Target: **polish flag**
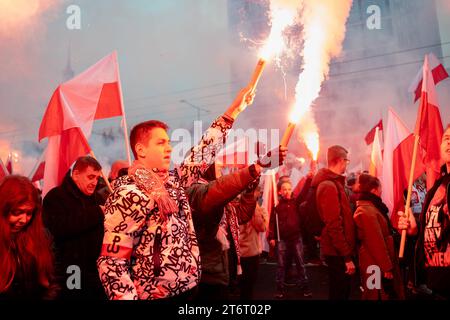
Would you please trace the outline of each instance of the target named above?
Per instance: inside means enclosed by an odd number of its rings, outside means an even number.
[[[449,77],[448,73],[443,65],[433,53],[430,53],[426,55],[429,61],[429,68],[431,71],[435,86],[436,85],[443,80]],[[423,80],[423,66],[418,72],[416,76],[410,86],[408,90],[409,92],[414,93],[414,103],[421,97]]]
[[[388,207],[391,214],[404,207],[404,192],[408,186],[408,182],[412,160],[412,156],[414,147],[414,135],[406,126],[392,108],[389,108],[387,126],[385,136],[383,158],[383,164],[381,180],[382,186],[382,197],[384,202]],[[414,180],[418,178],[425,169],[421,160],[419,151],[415,167],[414,176]]]
[[[369,173],[373,176],[380,178],[382,174],[382,166],[383,158],[382,154],[381,143],[380,132],[378,127],[376,127],[375,137],[374,138],[372,146],[371,158],[369,170]]]
[[[365,138],[365,141],[367,145],[369,145],[373,143],[375,136],[376,130],[377,128],[380,132],[381,131],[383,130],[383,126],[382,119],[380,119],[380,120],[367,134]]]
[[[421,160],[426,168],[427,180],[427,190],[431,189],[434,183],[440,174],[441,161],[440,156],[440,146],[443,133],[443,127],[439,109],[438,99],[435,88],[435,85],[429,63],[428,56],[425,56],[425,59],[423,69],[423,81],[420,105],[416,122],[415,133],[419,136],[420,142],[419,146],[422,156]]]
[[[120,116],[124,116],[119,70],[117,59],[116,51],[105,57],[85,71],[74,78],[60,85],[53,94],[45,113],[39,131],[39,141],[48,137],[48,144],[46,153],[43,192],[43,196],[52,188],[58,186],[74,161],[80,156],[87,155],[91,151],[87,141],[90,137],[94,120]]]

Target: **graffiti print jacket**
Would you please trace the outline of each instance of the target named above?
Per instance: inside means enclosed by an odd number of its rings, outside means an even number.
[[[198,244],[194,229],[190,205],[184,189],[196,182],[213,161],[217,152],[222,146],[233,121],[223,116],[215,120],[198,145],[191,149],[190,153],[178,170],[171,170],[164,186],[172,199],[176,201],[179,211],[171,214],[165,219],[161,219],[157,203],[150,198],[136,183],[132,176],[125,176],[116,180],[113,192],[109,197],[105,205],[105,232],[101,256],[98,258],[97,265],[101,280],[109,299],[139,300],[148,300],[172,297],[191,289],[198,284],[201,270]]]

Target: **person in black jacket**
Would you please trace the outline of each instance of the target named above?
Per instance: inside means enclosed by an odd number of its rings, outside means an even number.
[[[280,299],[284,297],[285,285],[286,276],[291,266],[292,258],[294,259],[296,265],[298,278],[297,283],[302,289],[305,297],[310,297],[312,294],[308,286],[308,279],[306,275],[303,258],[303,249],[301,229],[301,217],[299,211],[299,207],[302,197],[292,198],[292,185],[290,181],[285,180],[278,186],[280,197],[279,202],[270,218],[269,227],[269,233],[268,237],[269,243],[273,248],[277,242],[277,255],[278,263],[276,275],[277,290],[275,297]]]
[[[12,175],[4,178],[0,184],[0,300],[31,300],[54,299],[58,290],[54,276],[54,264],[51,246],[51,240],[42,223],[41,210],[41,199],[36,188],[26,177]]]
[[[406,217],[403,212],[398,212],[399,217],[398,228],[402,230],[406,229],[409,236],[418,235],[415,258],[415,273],[416,277],[425,275],[426,283],[427,287],[431,289],[436,297],[442,297],[450,301],[450,217],[449,213],[450,201],[450,125],[448,125],[443,135],[440,149],[441,153],[441,158],[444,163],[441,169],[441,176],[427,193],[420,217],[420,222],[418,227],[413,214],[410,212],[409,217]]]
[[[65,300],[80,299],[107,299],[101,284],[96,266],[96,262],[101,250],[104,231],[103,220],[103,212],[95,192],[98,180],[101,174],[101,166],[94,158],[86,156],[78,158],[72,170],[67,173],[61,185],[49,191],[43,202],[43,215],[44,223],[53,237],[55,247],[56,273],[59,283],[62,289],[60,298]]]

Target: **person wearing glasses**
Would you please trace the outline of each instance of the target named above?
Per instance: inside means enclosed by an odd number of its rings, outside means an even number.
[[[324,225],[320,235],[320,245],[322,254],[325,258],[329,273],[329,300],[346,300],[350,297],[351,281],[351,277],[355,272],[355,265],[353,260],[355,245],[355,229],[351,207],[345,189],[345,173],[350,160],[348,158],[348,151],[341,146],[336,145],[330,147],[327,151],[327,159],[328,167],[320,169],[313,179],[311,186],[316,189],[316,204],[317,210]]]

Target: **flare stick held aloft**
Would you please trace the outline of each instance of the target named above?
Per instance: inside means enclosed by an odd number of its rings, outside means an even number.
[[[287,146],[290,140],[296,126],[296,124],[290,122],[287,127],[281,140],[281,141],[280,145],[284,147],[288,147]]]
[[[252,89],[251,93],[254,94],[257,85],[262,73],[265,67],[266,63],[266,62],[264,59],[260,58],[255,68],[250,82],[249,85]]]

